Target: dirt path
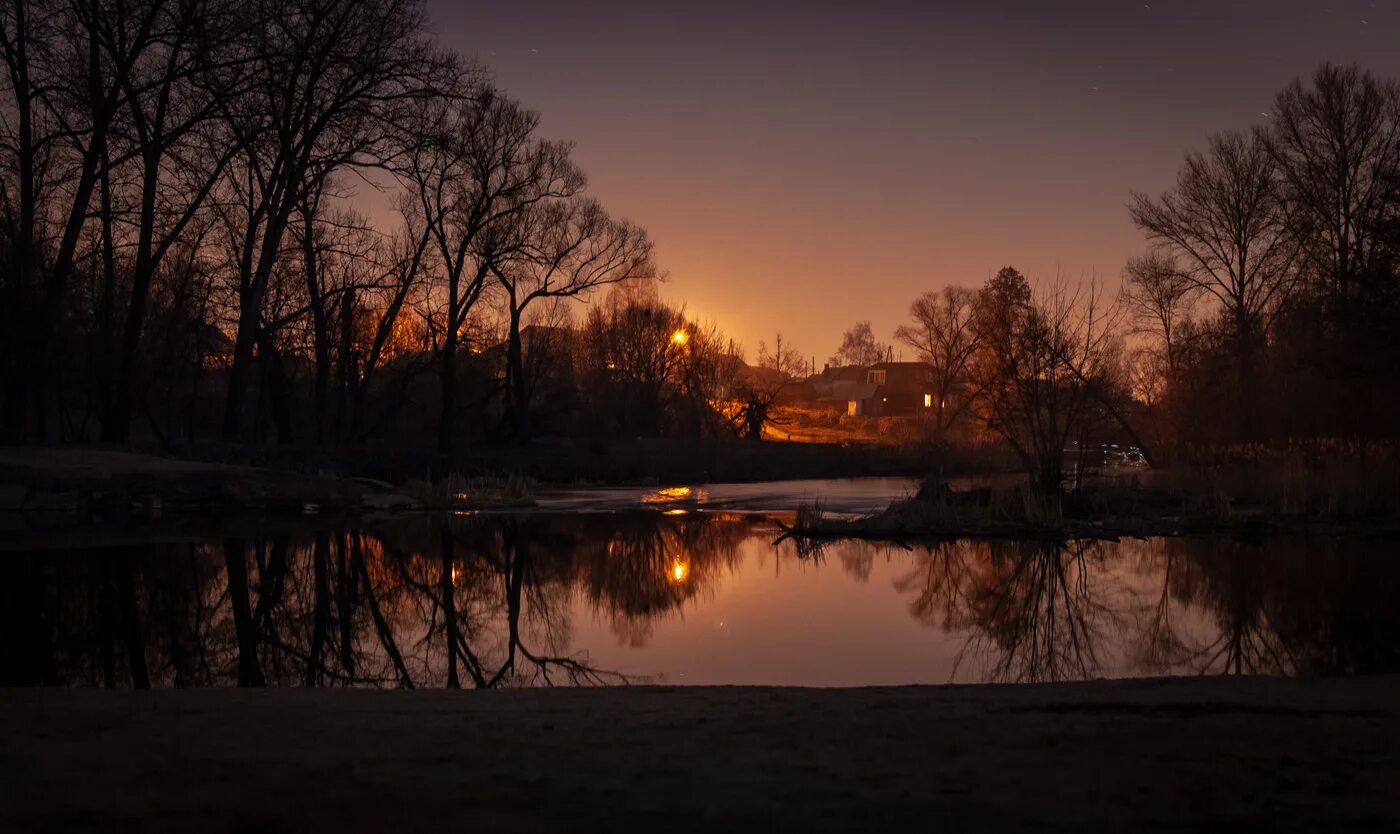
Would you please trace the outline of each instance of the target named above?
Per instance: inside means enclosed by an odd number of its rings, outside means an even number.
[[[687,688],[475,692],[255,691],[212,690],[172,692],[0,691],[0,830],[7,831],[648,831],[744,831],[1158,829],[1213,824],[1251,830],[1400,830],[1400,678],[1302,682],[1256,679],[1111,682],[1023,687],[922,687],[854,690]]]

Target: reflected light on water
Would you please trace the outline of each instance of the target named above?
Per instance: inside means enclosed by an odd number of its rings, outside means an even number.
[[[673,583],[680,584],[685,582],[689,579],[690,569],[689,564],[677,556],[673,561],[670,571],[670,578]]]
[[[672,486],[658,489],[643,495],[641,500],[644,504],[659,505],[674,503],[703,501],[706,496],[705,491],[687,486]]]

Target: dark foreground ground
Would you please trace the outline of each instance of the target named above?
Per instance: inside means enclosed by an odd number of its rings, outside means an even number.
[[[0,831],[408,832],[413,831],[915,831],[1091,829],[1400,830],[1400,677],[1302,682],[1259,679],[1211,679],[1032,686],[870,689],[664,688],[478,692],[258,691],[0,691]]]

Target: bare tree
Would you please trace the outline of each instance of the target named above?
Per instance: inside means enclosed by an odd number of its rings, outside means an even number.
[[[915,300],[909,309],[913,324],[899,326],[894,336],[912,348],[917,358],[932,366],[935,424],[938,436],[942,437],[967,411],[972,401],[968,388],[968,367],[978,347],[977,333],[974,323],[975,292],[962,287],[949,286],[940,292],[926,293]]]
[[[844,366],[865,366],[875,364],[885,360],[888,347],[874,337],[870,322],[861,320],[844,333],[841,346],[830,360],[831,365]]]
[[[1124,270],[1124,281],[1120,298],[1128,311],[1134,332],[1150,338],[1158,344],[1154,349],[1161,357],[1168,373],[1175,374],[1181,345],[1183,325],[1188,322],[1199,287],[1190,275],[1182,268],[1173,254],[1160,250],[1153,250],[1146,255],[1131,259]]]
[[[1297,245],[1278,195],[1278,165],[1260,134],[1224,133],[1211,139],[1206,151],[1189,153],[1175,187],[1157,199],[1135,192],[1130,205],[1130,216],[1152,241],[1180,259],[1183,274],[1195,286],[1215,299],[1228,327],[1244,404],[1251,401],[1256,355],[1275,312],[1294,284]]]
[[[133,1],[108,10],[104,4],[14,0],[0,8],[0,58],[6,66],[3,138],[7,171],[3,196],[9,259],[0,286],[11,319],[4,329],[10,340],[3,354],[14,364],[5,369],[6,395],[0,417],[16,437],[41,436],[46,432],[45,391],[50,375],[50,351],[71,284],[94,192],[112,164],[109,140],[131,86],[136,67],[159,42],[158,26],[163,3]],[[117,18],[126,24],[116,31],[110,23]]]
[[[734,368],[736,378],[733,384],[734,395],[737,407],[731,419],[741,435],[750,441],[761,441],[764,426],[772,421],[772,410],[782,393],[801,373],[806,365],[800,351],[784,341],[782,334],[777,333],[771,351],[765,342],[760,342],[756,366],[750,367],[740,362]]]
[[[333,374],[339,372],[340,406],[340,428],[347,428],[350,406],[347,400],[358,380],[360,362],[356,359],[357,325],[361,316],[360,297],[391,284],[396,293],[406,294],[418,275],[410,252],[407,263],[384,263],[386,257],[393,258],[389,245],[365,218],[351,211],[326,208],[332,198],[324,183],[307,195],[290,232],[301,252],[301,268],[313,366],[313,421],[318,441],[326,441],[331,434],[331,387]],[[403,304],[395,305],[391,296],[378,314],[389,319],[381,323],[391,331]]]
[[[651,278],[657,275],[652,259],[652,244],[644,231],[630,222],[611,219],[597,201],[590,199],[567,199],[541,203],[520,217],[519,243],[490,265],[504,295],[508,319],[505,389],[507,424],[517,433],[528,431],[530,403],[521,342],[521,321],[531,304],[541,299],[575,298],[602,286]]]
[[[1277,96],[1267,140],[1283,184],[1282,192],[1309,269],[1327,291],[1342,300],[1351,297],[1360,282],[1386,277],[1400,252],[1394,250],[1395,236],[1384,234],[1387,226],[1400,220],[1400,85],[1378,79],[1354,65],[1340,66],[1329,63],[1318,69],[1308,86],[1297,79]]]
[[[978,293],[976,317],[980,347],[971,365],[981,415],[988,428],[1004,439],[1018,456],[1046,516],[1059,516],[1065,451],[1073,440],[1083,447],[1092,439],[1092,432],[1105,418],[1103,408],[1116,384],[1117,337],[1115,316],[1093,284],[1084,290],[1074,290],[1059,279],[1037,298],[1033,298],[1027,280],[1012,268],[1003,269]]]
[[[148,313],[153,279],[167,256],[185,243],[204,203],[242,146],[217,118],[221,99],[240,94],[244,73],[228,68],[232,57],[225,48],[236,28],[246,22],[233,4],[219,0],[148,0],[152,46],[127,76],[120,126],[110,141],[120,168],[130,166],[130,211],[103,217],[129,226],[128,257],[130,263],[129,296],[120,341],[116,373],[102,425],[103,440],[121,442],[128,439],[140,344]],[[118,10],[94,16],[94,23],[103,33],[103,52],[115,56],[128,47],[134,20]]]
[[[375,280],[349,288],[341,303],[340,371],[344,392],[342,425],[346,436],[357,439],[394,412],[404,399],[402,393],[390,393],[382,398],[385,405],[378,415],[366,414],[370,395],[386,365],[393,363],[403,366],[397,377],[400,386],[407,386],[423,363],[414,358],[429,355],[430,342],[427,332],[409,312],[412,296],[424,287],[430,243],[430,231],[425,224],[408,222],[397,232],[378,241]]]
[[[536,139],[537,115],[487,88],[469,98],[423,116],[421,124],[426,141],[406,156],[400,170],[414,200],[413,210],[431,239],[440,273],[435,296],[442,310],[442,339],[440,347],[442,382],[438,451],[445,456],[451,451],[456,405],[457,352],[469,315],[487,287],[493,266],[523,252],[522,218],[536,206],[575,195],[584,185],[582,174],[568,159],[568,146]]]
[[[258,0],[246,9],[254,19],[236,48],[255,69],[245,93],[222,103],[221,110],[231,133],[244,149],[224,182],[235,193],[236,212],[225,212],[236,256],[234,270],[238,309],[235,343],[230,366],[224,423],[224,438],[235,439],[241,434],[244,404],[255,347],[272,341],[262,331],[270,280],[282,254],[283,239],[292,218],[318,183],[339,169],[380,165],[397,152],[395,144],[414,104],[425,98],[454,96],[471,73],[453,58],[435,51],[423,36],[421,5],[414,0]]]

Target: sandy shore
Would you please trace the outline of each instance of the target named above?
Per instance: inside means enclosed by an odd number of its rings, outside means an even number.
[[[849,689],[697,688],[461,692],[277,691],[2,691],[0,704],[0,831],[51,831],[743,831],[1153,829],[1204,825],[1281,830],[1400,830],[1400,677],[1299,682],[1263,679],[1209,679],[1052,685]]]

